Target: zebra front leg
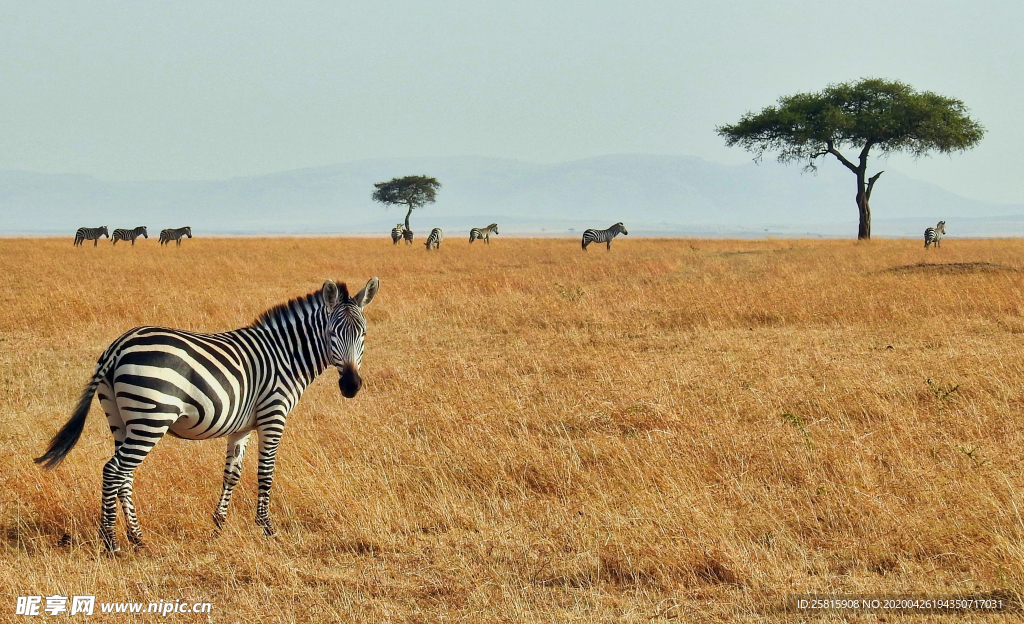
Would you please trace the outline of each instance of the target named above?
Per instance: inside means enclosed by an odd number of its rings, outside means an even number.
[[[259,463],[257,472],[258,490],[258,496],[255,523],[263,529],[266,536],[274,536],[276,530],[269,516],[270,491],[272,486],[275,460],[281,434],[278,422],[272,421],[273,430],[263,429],[259,430]]]
[[[226,515],[232,493],[240,478],[245,450],[251,430],[246,432],[232,434],[228,436],[222,493],[219,502],[212,517],[216,527],[215,535],[222,529],[226,520]]]

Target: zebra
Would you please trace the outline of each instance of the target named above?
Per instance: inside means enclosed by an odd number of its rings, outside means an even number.
[[[141,235],[148,240],[148,234],[146,226],[139,226],[131,230],[125,229],[115,229],[112,238],[114,246],[118,240],[122,240],[131,241],[132,247],[138,235]]]
[[[223,528],[232,491],[239,480],[246,444],[255,430],[259,452],[256,523],[268,537],[276,532],[268,511],[276,454],[287,416],[309,384],[330,365],[339,369],[339,389],[343,397],[354,398],[363,383],[359,374],[366,330],[363,310],[376,295],[380,283],[375,276],[353,297],[345,285],[326,280],[320,290],[268,309],[249,326],[217,334],[202,334],[153,326],[132,329],[114,341],[103,353],[69,420],[52,439],[46,452],[34,461],[51,470],[59,464],[80,439],[94,394],[98,396],[114,439],[114,455],[103,467],[102,503],[100,535],[109,552],[119,551],[115,530],[118,499],[126,521],[128,541],[139,548],[145,546],[133,502],[133,473],[164,434],[191,440],[227,437],[227,448],[222,493],[212,518],[218,532]]]
[[[499,235],[497,223],[493,223],[485,228],[471,228],[469,242],[471,243],[478,239],[484,240],[485,244],[489,244],[489,236],[491,233]]]
[[[165,229],[160,232],[159,245],[169,244],[170,241],[174,240],[179,247],[180,245],[182,236],[186,236],[191,239],[192,237],[191,228],[187,226],[182,228],[170,229]]]
[[[607,250],[610,250],[610,244],[614,237],[620,233],[628,236],[628,232],[621,221],[604,230],[586,229],[582,238],[582,248],[585,252],[589,244],[596,242],[600,243],[603,242],[607,244]]]
[[[402,236],[406,243],[407,244],[412,244],[414,240],[414,234],[412,230],[404,227],[403,224],[403,228]]]
[[[439,249],[440,244],[443,239],[443,231],[439,228],[433,228],[430,233],[425,244],[427,250],[435,249]]]
[[[107,226],[102,226],[97,228],[89,228],[83,227],[78,229],[76,232],[73,246],[81,246],[85,240],[94,240],[94,246],[98,245],[98,239],[102,236],[109,237]]]
[[[935,228],[930,227],[925,229],[924,236],[924,244],[926,250],[933,242],[936,248],[940,247],[941,237],[946,234],[945,227],[945,221],[939,221]]]
[[[393,245],[398,243],[398,241],[402,239],[405,231],[404,223],[399,223],[393,228],[391,232],[391,236],[393,241]]]

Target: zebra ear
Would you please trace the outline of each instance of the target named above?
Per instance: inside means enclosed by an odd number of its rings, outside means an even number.
[[[326,306],[329,311],[333,310],[338,304],[339,300],[339,290],[337,286],[333,281],[328,279],[325,282],[322,289],[322,295]]]
[[[368,305],[372,301],[378,290],[379,286],[379,281],[377,277],[372,277],[363,288],[352,299],[362,308]]]

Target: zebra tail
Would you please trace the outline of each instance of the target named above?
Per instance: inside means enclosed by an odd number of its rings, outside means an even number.
[[[35,464],[43,464],[44,469],[51,470],[58,466],[77,443],[82,433],[93,397],[102,378],[101,372],[97,370],[93,377],[85,388],[71,417],[52,439],[46,452],[40,457],[34,459]]]

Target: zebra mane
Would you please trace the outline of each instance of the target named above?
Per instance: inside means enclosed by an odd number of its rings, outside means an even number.
[[[283,316],[288,317],[295,316],[298,309],[311,310],[319,309],[323,304],[322,289],[312,293],[294,298],[285,303],[276,305],[265,311],[252,323],[251,327],[265,326],[274,320]],[[345,283],[337,283],[340,293],[339,301],[344,301],[350,297]]]

